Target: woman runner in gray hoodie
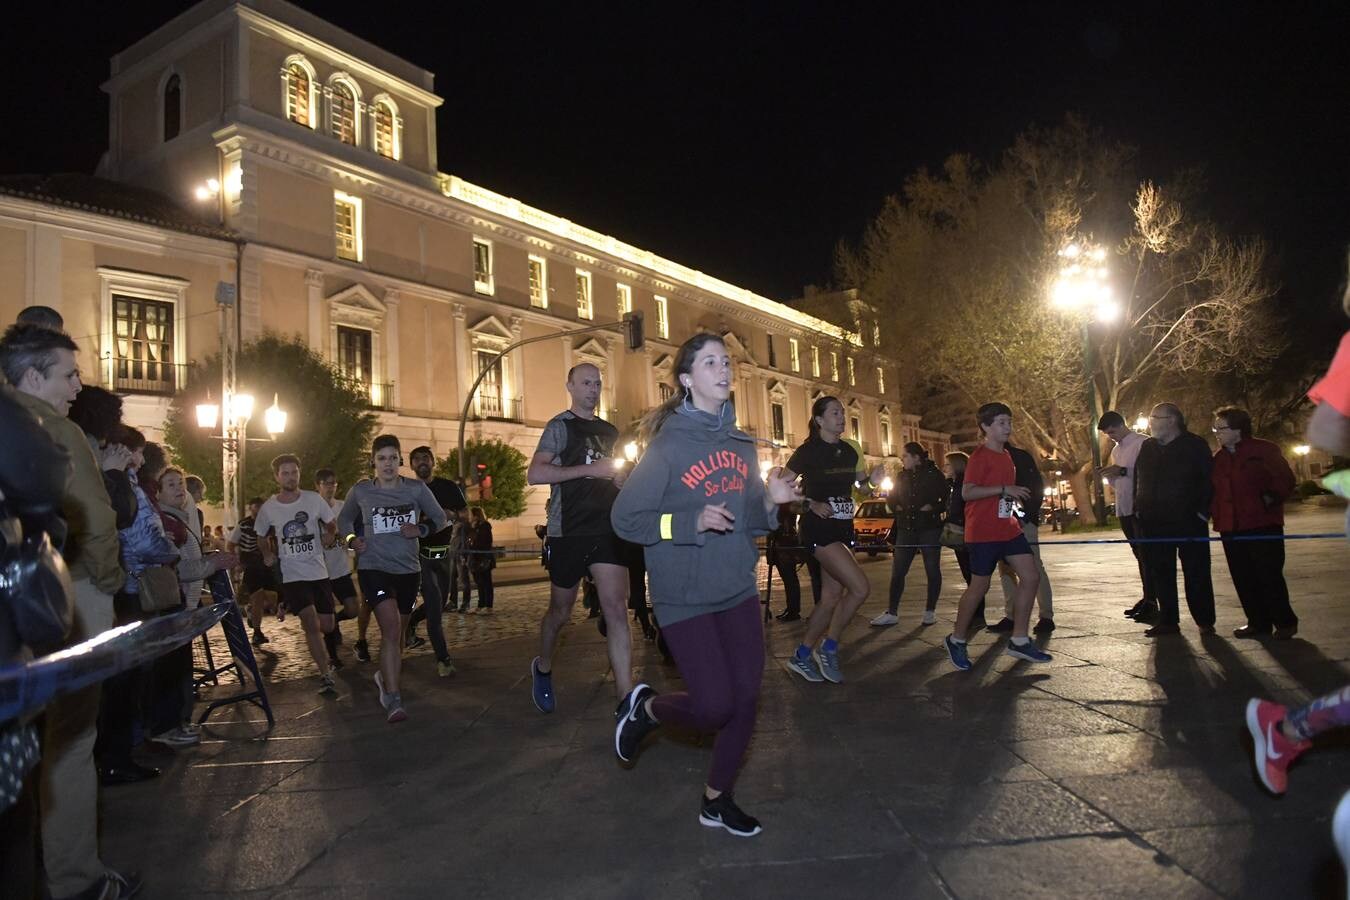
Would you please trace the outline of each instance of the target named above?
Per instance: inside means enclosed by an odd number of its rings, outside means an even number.
[[[801,499],[794,481],[776,469],[761,483],[754,440],[735,427],[735,413],[730,402],[731,362],[720,336],[702,332],[680,347],[674,365],[677,382],[674,398],[652,411],[642,425],[647,450],[612,505],[611,520],[618,537],[644,546],[653,607],[687,690],[663,695],[640,683],[622,700],[616,713],[616,752],[623,763],[632,761],[643,738],[663,721],[694,729],[717,731],[711,770],[703,795],[700,823],[746,837],[759,833],[761,823],[735,806],[731,793],[738,769],[752,736],[765,655],[755,570],[758,556],[755,537],[773,530],[778,505]]]

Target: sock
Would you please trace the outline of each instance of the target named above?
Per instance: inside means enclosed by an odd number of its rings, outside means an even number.
[[[1022,646],[1031,643],[1030,638],[1026,636],[1021,637],[1011,637],[1011,643],[1015,645]]]
[[[811,649],[804,644],[800,644],[796,651],[796,657],[800,660],[807,660],[811,655]]]
[[[839,645],[837,640],[827,637],[822,646],[822,650],[826,652],[837,652],[838,647]]]
[[[336,658],[337,652],[336,629],[332,632],[324,633],[323,638],[324,644],[330,658]]]
[[[964,646],[968,642],[964,639],[958,639],[953,635],[949,637],[953,643]]]

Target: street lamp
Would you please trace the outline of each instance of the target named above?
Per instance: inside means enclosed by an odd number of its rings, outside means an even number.
[[[231,483],[231,475],[235,475],[233,485],[237,494],[243,476],[246,446],[250,440],[257,442],[273,441],[286,430],[287,414],[279,405],[279,395],[274,392],[274,402],[264,413],[264,422],[270,438],[247,438],[248,423],[253,414],[254,399],[252,395],[239,393],[230,398],[227,417],[221,424],[221,433],[210,437],[223,442],[222,481],[227,490]],[[220,418],[221,407],[212,401],[208,390],[206,401],[196,406],[198,426],[205,430],[214,430]],[[239,497],[226,495],[224,499],[225,506],[237,515],[239,511]]]
[[[1141,413],[1137,417],[1134,424],[1134,430],[1141,433],[1149,431],[1149,420],[1147,416]]]
[[[1092,323],[1109,324],[1119,319],[1122,311],[1108,282],[1109,272],[1104,248],[1075,242],[1065,246],[1058,254],[1062,261],[1059,273],[1051,289],[1051,307],[1070,313],[1079,319],[1083,344],[1084,374],[1087,387],[1090,418],[1088,429],[1094,471],[1101,467],[1100,439],[1097,433],[1098,413],[1095,379],[1094,351],[1089,327]],[[1105,520],[1105,496],[1101,489],[1092,490],[1094,505],[1098,520]]]

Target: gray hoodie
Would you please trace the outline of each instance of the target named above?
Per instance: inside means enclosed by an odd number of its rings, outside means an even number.
[[[339,539],[353,533],[355,521],[360,521],[366,549],[358,555],[357,570],[374,570],[395,574],[411,574],[421,572],[417,538],[406,538],[401,535],[401,523],[417,524],[423,538],[445,528],[447,519],[441,506],[425,483],[417,479],[400,476],[399,480],[392,488],[381,488],[377,481],[360,481],[350,489],[338,517]]]
[[[684,405],[669,417],[626,482],[612,508],[611,520],[618,537],[643,545],[654,610],[663,627],[704,614],[726,611],[759,594],[755,572],[758,554],[755,538],[772,530],[753,439],[735,427],[735,412],[727,402],[720,417]],[[705,505],[724,503],[735,518],[731,532],[697,532],[697,520]]]

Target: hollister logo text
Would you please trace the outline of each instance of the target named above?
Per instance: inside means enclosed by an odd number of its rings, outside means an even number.
[[[711,454],[690,466],[680,480],[690,489],[697,490],[701,486],[705,495],[710,497],[721,493],[740,493],[744,491],[745,479],[748,474],[748,466],[741,456],[731,451],[723,450]]]

